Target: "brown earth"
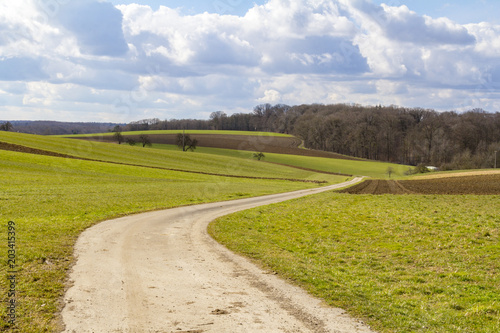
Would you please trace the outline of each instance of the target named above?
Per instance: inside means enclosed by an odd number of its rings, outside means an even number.
[[[190,138],[198,140],[198,146],[205,147],[228,149],[273,153],[297,155],[303,156],[320,157],[351,160],[360,160],[352,157],[324,151],[314,150],[299,148],[302,142],[298,138],[292,137],[282,137],[259,135],[239,135],[205,134],[190,134]],[[150,134],[149,137],[152,143],[175,145],[177,134]],[[95,136],[91,137],[77,138],[95,141],[114,142],[115,140],[113,136]],[[129,138],[139,142],[139,135],[124,135],[124,138]]]
[[[481,175],[430,179],[408,180],[397,181],[395,180],[367,180],[354,186],[341,191],[342,193],[359,194],[428,194],[451,195],[464,195],[468,194],[477,195],[500,195],[500,174],[492,174],[488,175]]]
[[[412,193],[400,185],[398,181],[376,180],[365,180],[365,181],[354,186],[341,191],[342,193],[357,194],[407,194]]]
[[[0,150],[14,151],[18,152],[34,154],[50,156],[56,157],[71,158],[78,158],[73,156],[64,154],[37,149],[24,146],[15,144],[12,144],[4,142],[0,142]]]

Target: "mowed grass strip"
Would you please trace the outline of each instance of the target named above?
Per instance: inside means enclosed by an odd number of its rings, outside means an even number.
[[[500,196],[462,196],[384,195],[380,196],[325,193],[262,208],[258,208],[221,218],[209,226],[210,233],[219,241],[235,251],[256,259],[265,266],[294,281],[331,305],[345,309],[354,316],[365,320],[379,332],[500,332],[500,216]]]
[[[5,306],[7,299],[6,259],[7,251],[7,221],[16,222],[16,239],[18,272],[17,279],[17,328],[9,330],[5,323],[6,306],[0,307],[0,331],[24,332],[57,332],[60,328],[57,318],[68,272],[73,261],[72,253],[74,244],[79,234],[86,228],[100,221],[124,215],[185,205],[233,199],[316,187],[312,184],[291,182],[219,177],[105,163],[45,156],[0,150],[0,233],[1,237],[0,246],[0,300]]]
[[[144,148],[138,146],[132,147],[124,144],[120,145],[116,144],[86,141],[84,140],[68,139],[8,132],[0,132],[0,141],[63,154],[79,157],[113,162],[190,171],[212,173],[226,175],[308,180],[318,175],[313,172],[275,165],[269,165],[252,160],[246,160],[229,156],[219,156],[211,154],[194,154],[190,152]]]

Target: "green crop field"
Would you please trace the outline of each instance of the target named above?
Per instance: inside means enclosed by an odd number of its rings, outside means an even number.
[[[388,176],[387,171],[390,166],[393,170],[392,178],[398,178],[405,177],[404,174],[409,168],[408,166],[374,161],[364,161],[335,159],[318,157],[311,157],[269,153],[265,155],[267,161],[277,163],[296,166],[323,171],[350,174],[358,176],[364,176],[378,178],[387,178]]]
[[[320,180],[316,173],[297,169],[261,163],[251,160],[246,160],[229,156],[219,156],[211,154],[194,154],[190,152],[182,152],[178,150],[164,150],[143,148],[138,146],[121,145],[81,140],[58,138],[43,136],[5,132],[0,132],[0,141],[79,157],[114,162],[155,167],[159,167],[198,172],[204,172],[225,175],[277,178]],[[331,180],[325,175],[320,175],[327,180]]]
[[[262,136],[285,137],[293,137],[293,135],[270,132],[262,132],[242,131],[220,130],[185,130],[185,134],[201,134],[224,135],[233,135],[256,136]],[[122,132],[122,135],[137,135],[146,134],[150,135],[161,134],[175,134],[182,133],[182,130],[149,130],[147,131],[132,131]],[[106,133],[86,134],[64,135],[58,135],[54,137],[81,137],[104,136],[110,136],[115,134],[112,132],[108,132]]]
[[[331,176],[279,166],[272,166],[252,160],[233,159],[221,156],[157,150],[57,138],[0,132],[0,141],[89,158],[115,161],[111,163],[72,159],[0,150],[0,232],[4,241],[0,243],[0,277],[0,298],[5,305],[7,300],[6,258],[7,252],[7,223],[12,220],[16,223],[17,274],[18,332],[52,332],[58,329],[57,314],[60,308],[68,271],[73,263],[72,250],[78,235],[86,228],[100,221],[129,214],[178,206],[248,197],[315,187],[316,184],[292,181],[239,178],[207,175],[137,166],[117,164],[130,162],[147,166],[169,167],[176,166],[205,171],[210,170],[227,172],[247,176],[293,177],[305,180],[325,178],[331,183],[344,181],[345,177]],[[6,306],[1,306],[0,311],[0,329],[7,329],[1,320],[5,318]]]
[[[388,178],[387,170],[390,166],[394,172],[390,177],[397,178],[407,177],[403,174],[410,168],[408,166],[374,161],[356,160],[347,160],[319,157],[315,157],[269,153],[265,153],[264,161],[321,171],[336,173],[357,175],[378,178]],[[207,154],[245,159],[253,159],[253,152],[224,149],[216,148],[198,147],[195,152]],[[170,151],[175,151],[179,149],[176,146],[172,145],[154,144],[153,147]]]
[[[499,286],[499,196],[426,196],[420,195],[380,196],[326,193],[310,197],[252,210],[222,218],[209,226],[214,237],[234,250],[259,260],[266,266],[289,278],[332,305],[344,308],[354,316],[364,319],[381,332],[498,332],[500,327]],[[18,332],[52,332],[61,328],[57,318],[68,272],[73,262],[72,249],[78,235],[86,228],[100,221],[129,214],[178,206],[248,197],[313,187],[317,184],[294,181],[227,177],[223,175],[304,180],[323,180],[335,184],[347,178],[268,163],[273,162],[303,168],[384,178],[388,167],[392,167],[399,179],[408,167],[378,162],[356,161],[266,153],[265,161],[255,161],[252,152],[199,147],[195,152],[181,152],[174,146],[154,144],[151,148],[4,132],[0,132],[0,141],[99,161],[63,158],[0,150],[0,206],[1,234],[7,234],[7,221],[16,222],[18,325]],[[0,242],[0,259],[7,255],[7,242]],[[0,279],[0,290],[7,290],[7,278]],[[0,275],[6,277],[7,267],[0,264]],[[3,292],[0,296],[4,304],[8,297]],[[4,317],[7,309],[3,306],[0,316]],[[192,172],[211,172],[217,176]]]
[[[493,196],[353,195],[334,193],[325,193],[262,208],[258,208],[221,218],[209,226],[209,231],[216,239],[235,251],[259,260],[265,266],[292,280],[331,305],[343,308],[355,317],[362,318],[379,332],[500,332],[500,219],[498,213],[500,209],[500,196]]]

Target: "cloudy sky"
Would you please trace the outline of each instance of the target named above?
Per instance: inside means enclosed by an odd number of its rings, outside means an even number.
[[[496,0],[253,0],[101,0],[0,0],[0,120],[38,120],[126,122],[148,118],[190,118],[207,119],[211,112],[221,110],[227,113],[249,112],[258,104],[346,103],[394,105],[460,111],[476,108],[500,112],[500,1]]]

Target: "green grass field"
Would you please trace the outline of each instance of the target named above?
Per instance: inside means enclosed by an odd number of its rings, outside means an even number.
[[[235,251],[256,259],[265,266],[292,280],[331,305],[343,308],[355,317],[362,318],[379,332],[500,332],[500,220],[498,216],[500,196],[456,196],[386,195],[380,196],[325,193],[262,208],[258,208],[221,218],[210,225],[209,231],[216,239]]]
[[[0,298],[5,305],[7,298],[6,260],[7,254],[7,222],[12,221],[16,222],[17,271],[18,329],[11,331],[28,332],[54,332],[59,328],[56,315],[60,307],[68,271],[73,263],[72,253],[74,242],[84,229],[100,221],[124,215],[185,205],[235,199],[314,187],[316,184],[278,180],[263,180],[204,175],[143,167],[30,154],[0,150],[0,233],[4,241],[0,242],[0,277]],[[82,141],[0,132],[0,141],[4,141],[74,155],[126,163],[131,161],[142,165],[167,166],[187,166],[201,170],[218,170],[222,167],[239,174],[253,176],[291,176],[303,179],[312,179],[325,176],[332,183],[344,181],[345,177],[330,176],[279,166],[271,166],[252,160],[246,161],[219,156],[165,151]],[[6,307],[1,306],[0,316],[5,319]],[[0,321],[0,330],[7,330],[6,326]]]
[[[335,306],[343,307],[356,317],[363,318],[380,332],[500,332],[499,276],[499,196],[378,196],[325,193],[315,196],[248,211],[223,218],[210,225],[210,231],[217,239],[236,251],[252,257]],[[0,132],[0,141],[76,156],[128,165],[53,157],[0,150],[0,234],[7,234],[7,221],[16,222],[18,322],[18,332],[54,332],[60,328],[57,318],[68,272],[73,262],[72,253],[74,242],[84,229],[100,221],[129,214],[178,206],[248,197],[314,187],[318,185],[293,181],[234,178],[150,168],[155,167],[247,176],[320,180],[337,183],[347,178],[317,173],[254,160],[251,152],[199,147],[195,152],[180,152],[175,146],[153,145],[156,149],[5,132]],[[386,171],[389,166],[394,168],[399,178],[408,167],[376,162],[340,160],[266,153],[265,161],[319,170],[387,178]],[[0,258],[5,258],[8,244],[0,241]],[[0,290],[7,290],[7,278],[1,278]],[[0,275],[6,277],[7,267],[1,264]],[[2,291],[0,297],[4,304],[8,297]],[[0,311],[2,318],[7,310],[4,306]],[[8,329],[0,323],[0,330]]]
[[[331,158],[315,157],[281,154],[265,153],[264,161],[305,168],[322,171],[337,173],[357,175],[378,178],[388,178],[387,171],[389,167],[393,168],[394,172],[391,177],[395,179],[408,177],[403,174],[410,168],[408,166],[374,161],[333,159]],[[199,153],[238,158],[246,160],[253,159],[253,152],[214,148],[202,147],[198,147],[195,152]],[[173,145],[154,144],[153,148],[161,149],[169,151],[178,151],[177,147]]]
[[[165,150],[145,148],[137,146],[121,145],[82,140],[58,138],[6,132],[0,132],[0,141],[80,157],[129,164],[177,169],[189,171],[241,176],[315,180],[321,180],[316,173],[297,169],[270,165],[247,159],[235,158],[230,156],[184,152],[177,150]],[[328,175],[321,176],[329,181]]]
[[[287,137],[293,137],[292,135],[270,132],[260,132],[242,131],[220,130],[185,130],[185,134],[202,134],[225,135],[234,135],[257,136]],[[132,131],[122,132],[122,135],[138,135],[145,134],[149,135],[160,134],[175,134],[182,133],[182,130],[149,130],[147,131]],[[57,135],[53,137],[81,137],[104,136],[111,136],[115,134],[112,132],[108,132],[106,133],[86,134],[64,135]]]

